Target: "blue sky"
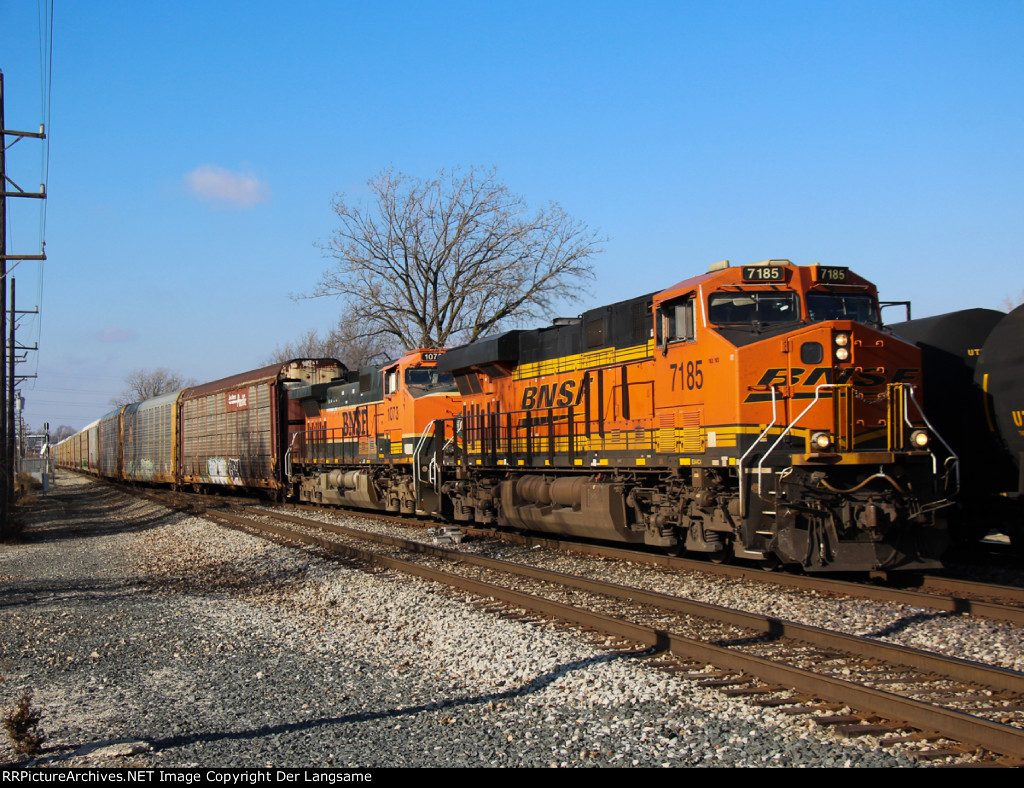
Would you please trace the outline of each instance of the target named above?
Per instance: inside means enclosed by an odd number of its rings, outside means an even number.
[[[166,366],[203,382],[260,365],[277,344],[336,321],[338,303],[290,299],[312,289],[327,263],[316,245],[336,226],[329,201],[339,191],[358,199],[370,177],[387,167],[423,177],[450,166],[495,166],[506,185],[535,205],[554,200],[608,238],[590,294],[567,313],[663,288],[728,257],[734,264],[773,257],[848,266],[877,283],[885,300],[913,300],[915,317],[972,307],[1001,308],[1024,291],[1020,249],[1024,248],[1024,2],[727,2],[362,2],[178,1],[171,3],[55,0],[45,266],[25,262],[16,271],[19,308],[41,304],[41,316],[24,318],[18,341],[40,346],[18,370],[39,375],[22,386],[28,423],[81,426],[103,414],[132,368]],[[5,74],[6,128],[35,129],[43,117],[37,0],[1,0],[0,67]],[[10,251],[34,252],[39,240],[40,206],[11,205]],[[7,154],[10,176],[28,191],[40,175],[42,145],[24,140]]]

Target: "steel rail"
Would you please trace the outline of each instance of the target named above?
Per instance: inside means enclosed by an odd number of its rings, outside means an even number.
[[[396,537],[362,531],[344,526],[273,512],[260,512],[265,515],[302,525],[426,554],[446,560],[524,576],[537,580],[570,587],[587,592],[657,607],[741,627],[774,637],[800,641],[814,646],[838,649],[865,659],[879,659],[889,663],[1013,693],[1024,694],[1024,673],[954,657],[948,657],[913,648],[797,623],[774,617],[737,610],[713,604],[540,568],[447,549]]]
[[[592,628],[661,650],[667,650],[676,657],[704,661],[725,669],[735,670],[774,684],[782,684],[799,692],[836,701],[868,713],[876,714],[921,730],[935,730],[950,738],[1019,759],[1024,759],[1024,730],[979,718],[972,715],[936,706],[736,651],[729,648],[695,640],[647,626],[575,608],[561,603],[464,577],[449,574],[410,562],[382,555],[311,534],[304,534],[227,513],[210,511],[209,515],[233,521],[236,526],[263,529],[286,539],[317,546],[330,553],[360,559],[376,565],[454,587],[578,625]]]
[[[995,596],[1013,600],[1020,603],[1024,603],[1024,588],[992,584],[986,584],[950,578],[931,576],[925,576],[921,578],[920,589],[931,589],[933,593],[959,594],[963,593]]]
[[[1004,597],[1024,604],[1024,589],[928,576],[921,578],[921,588],[932,588],[933,592],[870,585],[862,583],[780,572],[774,573],[754,568],[723,564],[600,545],[512,533],[493,529],[462,526],[465,531],[489,535],[519,544],[535,544],[577,554],[616,558],[621,560],[664,567],[674,570],[688,570],[790,587],[814,590],[826,593],[841,593],[882,602],[900,604],[943,612],[970,615],[1024,626],[1024,606],[1020,607],[970,598],[959,594],[969,593]],[[395,515],[344,508],[351,516],[384,521],[408,528],[408,520]],[[290,505],[289,508],[302,510],[308,507]]]
[[[972,599],[956,595],[955,591],[997,595],[1024,602],[1024,589],[1002,586],[987,586],[980,588],[970,582],[924,578],[921,587],[942,590],[945,595],[920,591],[868,585],[854,582],[785,573],[772,573],[757,569],[641,552],[619,548],[499,532],[492,529],[483,529],[479,531],[522,544],[535,544],[584,555],[596,555],[664,567],[676,570],[684,569],[791,587],[808,589],[829,593],[842,593],[867,599],[960,614],[967,614],[1024,626],[1024,608]]]

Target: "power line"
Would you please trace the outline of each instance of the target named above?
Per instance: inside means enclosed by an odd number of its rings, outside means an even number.
[[[40,77],[42,122],[37,133],[5,129],[3,74],[0,70],[0,339],[5,349],[0,362],[0,536],[10,534],[10,505],[13,498],[15,466],[14,441],[16,428],[15,413],[15,392],[18,381],[33,379],[35,375],[16,375],[14,370],[20,350],[38,350],[38,342],[31,347],[18,345],[15,338],[19,315],[15,302],[15,281],[9,275],[22,261],[31,260],[40,261],[38,291],[41,297],[45,242],[46,200],[49,160],[49,147],[45,130],[51,112],[52,84],[53,1],[40,0]],[[39,254],[7,254],[8,211],[7,197],[40,199],[39,238]],[[13,180],[7,170],[7,148],[27,138],[43,140],[39,192],[27,192]],[[10,323],[7,317],[7,298],[8,286],[10,290]],[[8,269],[8,261],[15,263]]]

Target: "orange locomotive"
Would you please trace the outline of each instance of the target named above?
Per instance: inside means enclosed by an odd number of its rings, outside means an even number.
[[[440,502],[430,489],[418,490],[414,480],[417,450],[422,454],[432,437],[423,433],[432,423],[461,412],[461,401],[451,375],[437,372],[437,362],[444,351],[419,349],[383,366],[364,368],[341,383],[324,383],[293,390],[291,398],[300,401],[306,414],[305,433],[295,433],[289,452],[289,471],[294,496],[303,501],[340,504],[405,513],[440,510]]]
[[[733,268],[725,261],[664,291],[593,310],[535,331],[515,331],[446,352],[437,369],[453,373],[463,398],[461,415],[436,422],[433,445],[420,458],[434,473],[416,475],[420,489],[440,494],[456,520],[629,542],[801,566],[807,571],[934,567],[945,544],[945,529],[936,514],[955,485],[956,457],[941,463],[929,446],[933,437],[918,406],[921,361],[918,348],[881,331],[876,287],[845,268],[772,260]]]

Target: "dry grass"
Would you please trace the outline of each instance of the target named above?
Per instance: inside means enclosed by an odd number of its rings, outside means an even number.
[[[36,491],[42,489],[42,483],[29,473],[21,472],[15,477],[15,495],[26,495],[32,491]]]
[[[5,712],[2,718],[3,725],[11,740],[15,754],[33,756],[40,752],[42,744],[46,737],[39,725],[41,717],[41,712],[31,706],[32,693],[28,692],[23,695],[14,708]]]
[[[22,472],[17,475],[14,480],[14,496],[6,529],[0,532],[0,540],[5,542],[16,541],[20,539],[25,529],[24,510],[40,505],[40,498],[35,493],[43,487],[31,474]]]

